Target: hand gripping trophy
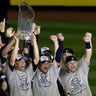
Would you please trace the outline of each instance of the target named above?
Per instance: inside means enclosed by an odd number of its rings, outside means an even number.
[[[35,15],[33,10],[31,6],[29,6],[26,2],[22,2],[19,4],[19,8],[18,19],[18,30],[17,28],[19,37],[20,40],[28,40],[32,39],[32,32],[34,32],[34,26],[33,25],[34,21],[34,17]]]

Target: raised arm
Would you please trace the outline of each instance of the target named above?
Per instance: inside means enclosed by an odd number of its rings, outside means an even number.
[[[0,21],[0,32],[4,33],[5,29],[5,17],[1,23]]]
[[[12,47],[15,43],[15,39],[13,38],[6,46],[2,51],[2,54],[3,58],[7,58],[8,57],[8,53]],[[14,34],[13,28],[11,27],[7,29],[6,36],[9,38],[11,38]]]
[[[17,57],[18,50],[19,44],[19,40],[17,36],[14,36],[15,42],[14,49],[13,49],[10,57],[10,61],[9,61],[12,67],[13,65],[14,67],[16,57]]]
[[[90,60],[92,55],[92,41],[91,43],[92,34],[90,32],[86,32],[84,38],[83,37],[86,47],[86,51],[84,56],[84,60],[89,64],[90,64]]]
[[[32,44],[34,52],[33,51],[34,56],[34,60],[33,60],[36,66],[38,64],[39,60],[39,51],[36,39],[36,37],[33,32],[32,37],[32,39],[30,43]]]
[[[5,45],[3,41],[5,28],[5,19],[1,22],[0,23],[0,49]]]
[[[8,45],[9,39],[10,38],[5,35],[5,17],[2,22],[0,24],[0,33],[2,41],[2,43],[5,43],[5,47],[7,43]]]
[[[50,35],[50,39],[53,41],[54,45],[54,54],[56,55],[57,50],[59,46],[58,42],[57,37],[56,35]]]
[[[61,61],[63,53],[64,47],[64,37],[62,33],[58,33],[57,36],[57,37],[59,41],[59,47],[56,53],[56,61],[58,64],[59,67],[61,65]]]
[[[35,34],[37,42],[38,44],[38,40],[40,33],[41,29],[40,31],[41,27],[42,26],[40,26],[35,23],[33,23],[32,27],[34,35]]]

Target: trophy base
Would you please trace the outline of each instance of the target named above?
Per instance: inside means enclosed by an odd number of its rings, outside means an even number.
[[[23,37],[19,36],[19,39],[22,40],[27,40],[25,41],[30,40],[33,38],[30,36],[21,36]]]
[[[23,40],[31,40],[33,38],[30,36],[25,36],[24,35]]]

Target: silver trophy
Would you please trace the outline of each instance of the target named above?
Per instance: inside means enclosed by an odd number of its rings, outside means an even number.
[[[33,10],[31,6],[29,6],[26,2],[22,2],[19,4],[19,8],[18,19],[18,30],[17,28],[19,37],[20,40],[28,40],[32,39],[32,33],[34,30],[34,25],[33,27],[34,19],[34,15],[35,15]]]

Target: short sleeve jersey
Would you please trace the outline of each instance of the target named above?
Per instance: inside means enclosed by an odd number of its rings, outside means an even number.
[[[89,69],[88,64],[84,61],[83,57],[78,63],[79,66],[76,72],[72,73],[72,72],[67,73],[69,72],[67,72],[59,78],[61,78],[61,81],[66,91],[69,96],[92,96],[89,86],[88,82],[87,78],[88,80],[88,75]]]
[[[31,63],[29,66],[30,67],[27,67],[25,71],[20,71],[16,69],[15,69],[12,71],[9,67],[7,71],[7,76],[10,89],[10,96],[33,96],[33,94],[31,84],[32,76],[33,72],[32,68],[33,70],[32,65]]]
[[[37,68],[36,73],[34,77],[33,86],[33,95],[36,96],[60,96],[57,85],[57,81],[59,70],[59,69],[55,60],[54,60],[52,65],[46,74],[45,74],[38,69]]]

